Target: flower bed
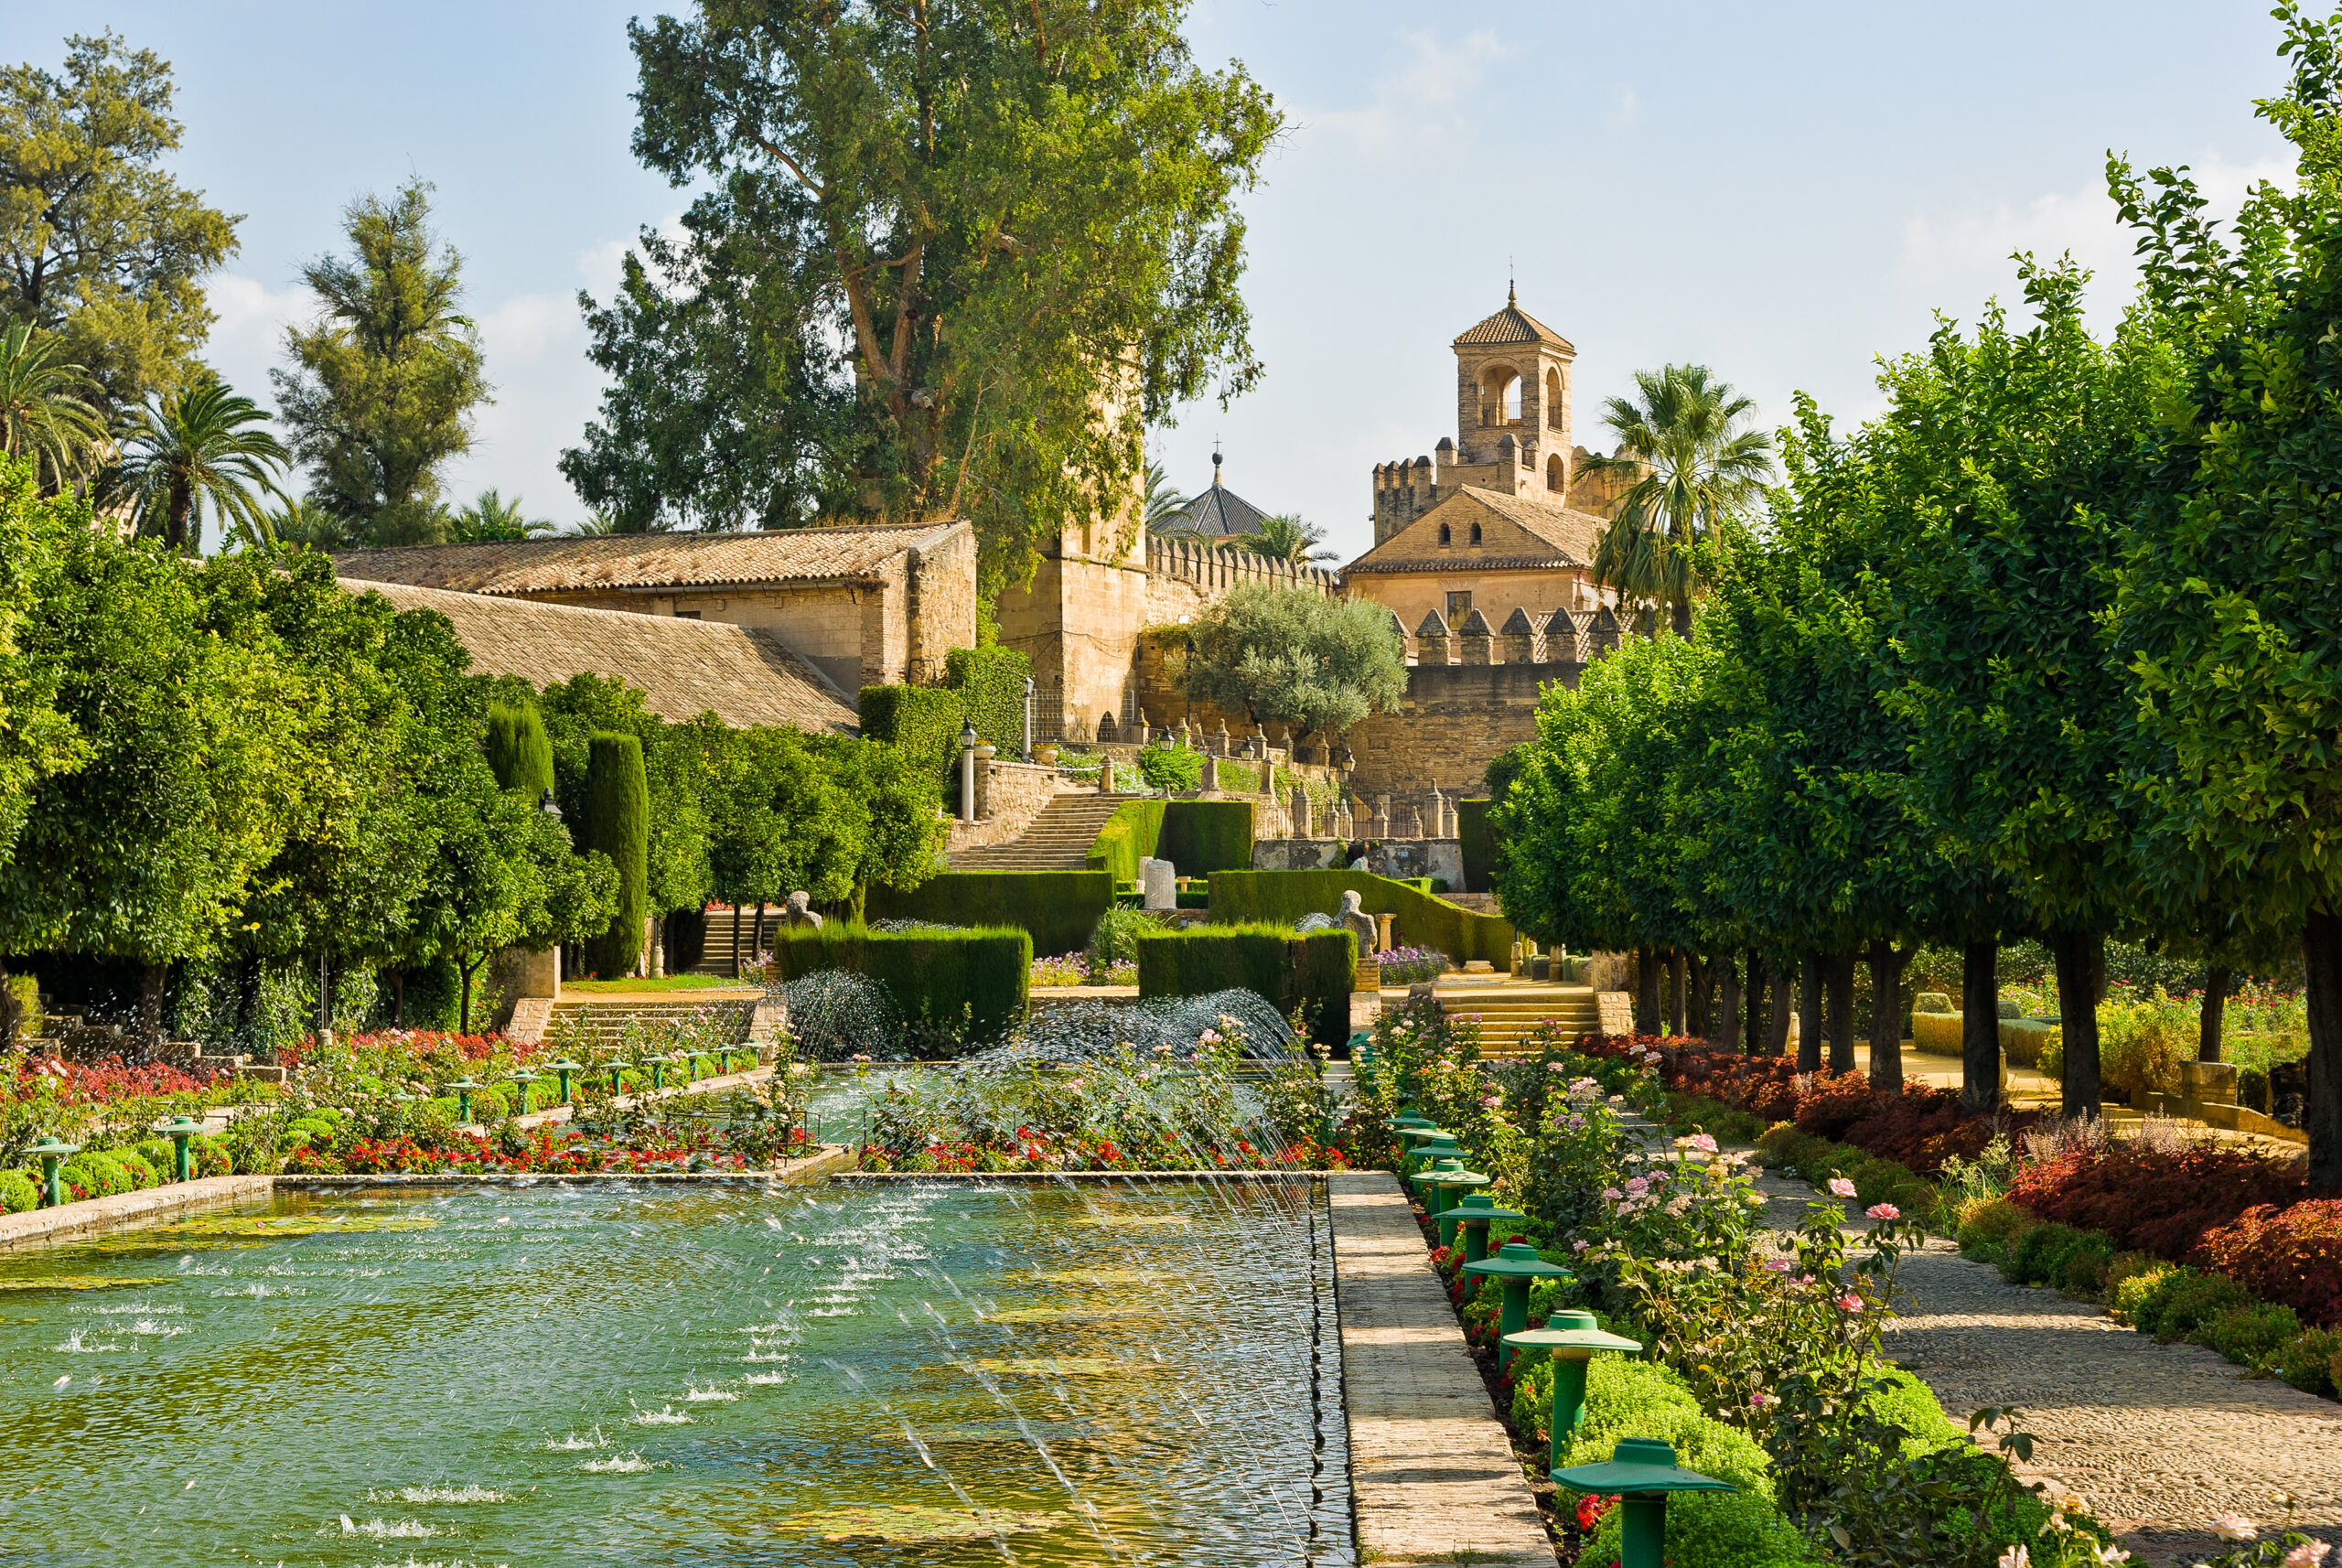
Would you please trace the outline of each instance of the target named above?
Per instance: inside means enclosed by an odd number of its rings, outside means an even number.
[[[1138,983],[1135,959],[1104,961],[1093,966],[1090,954],[1081,951],[1069,953],[1034,960],[1029,970],[1029,984],[1035,986],[1130,985]]]

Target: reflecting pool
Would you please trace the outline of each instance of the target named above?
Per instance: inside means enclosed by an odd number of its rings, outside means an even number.
[[[0,1563],[554,1565],[564,1563],[1346,1563],[1353,1562],[1324,1198],[1301,1181],[1219,1183],[488,1186],[354,1195],[298,1194],[74,1246],[0,1255]]]

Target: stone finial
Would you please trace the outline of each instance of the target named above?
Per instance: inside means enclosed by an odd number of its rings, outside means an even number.
[[[1218,792],[1221,787],[1219,775],[1219,758],[1216,754],[1207,751],[1203,757],[1199,789],[1207,792]]]
[[[1292,836],[1301,839],[1310,839],[1316,837],[1311,804],[1305,788],[1296,783],[1292,789],[1291,806]]]
[[[1547,619],[1543,630],[1543,656],[1547,660],[1558,662],[1580,662],[1581,618],[1566,607],[1555,609]]]
[[[1224,718],[1219,723],[1217,735],[1216,754],[1221,757],[1231,755],[1230,748],[1230,730]]]
[[[1542,661],[1542,651],[1538,645],[1540,640],[1534,623],[1524,609],[1517,607],[1504,622],[1499,632],[1502,646],[1501,658],[1506,663],[1530,663]]]
[[[1437,609],[1434,608],[1427,613],[1416,629],[1418,664],[1445,665],[1450,662],[1451,640],[1448,626]]]
[[[1385,839],[1391,835],[1391,822],[1390,796],[1383,793],[1377,798],[1377,808],[1373,821],[1373,838]]]
[[[1492,661],[1494,633],[1484,613],[1477,607],[1469,612],[1457,633],[1462,662],[1468,665],[1486,665]]]

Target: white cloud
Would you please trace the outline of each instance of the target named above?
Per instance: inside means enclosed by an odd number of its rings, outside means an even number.
[[[1459,102],[1480,84],[1489,65],[1509,52],[1493,30],[1481,28],[1449,45],[1428,32],[1402,32],[1376,80],[1371,99],[1361,107],[1311,112],[1305,109],[1295,115],[1301,131],[1327,130],[1353,143],[1359,150],[1380,154],[1408,152],[1417,158],[1444,150],[1456,136],[1469,129],[1469,117],[1455,113]]]
[[[1639,103],[1638,96],[1631,87],[1620,83],[1612,90],[1609,123],[1613,129],[1623,129],[1633,124],[1639,115]]]

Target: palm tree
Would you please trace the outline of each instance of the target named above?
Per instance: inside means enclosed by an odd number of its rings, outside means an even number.
[[[287,499],[270,471],[288,465],[289,454],[274,435],[260,427],[269,416],[256,404],[216,381],[205,381],[145,406],[121,429],[121,456],[102,485],[110,499],[128,500],[138,532],[149,536],[159,534],[173,551],[200,550],[205,505],[224,526],[231,524],[252,545],[273,541],[270,521],[260,506],[260,494]]]
[[[1220,541],[1222,547],[1245,551],[1296,565],[1307,565],[1334,557],[1338,553],[1324,547],[1325,531],[1305,521],[1298,514],[1287,513],[1263,517],[1260,532],[1230,535]]]
[[[56,493],[99,467],[106,452],[105,421],[97,409],[78,393],[91,383],[84,366],[54,361],[58,342],[37,335],[29,326],[18,324],[0,334],[0,446],[9,456],[32,459],[37,480],[46,493]]]
[[[281,543],[306,546],[325,553],[347,548],[353,541],[352,525],[315,500],[289,497],[265,519],[266,532]]]
[[[1756,404],[1699,365],[1673,365],[1635,375],[1641,399],[1612,398],[1606,406],[1605,420],[1624,448],[1616,457],[1591,457],[1581,471],[1589,474],[1617,472],[1634,478],[1597,545],[1591,569],[1596,584],[1617,589],[1623,601],[1665,606],[1678,635],[1689,632],[1699,547],[1721,544],[1738,519],[1758,499],[1773,475],[1773,446],[1766,432],[1744,427]]]
[[[1150,460],[1144,465],[1144,475],[1146,487],[1144,504],[1144,523],[1148,530],[1155,530],[1184,510],[1188,502],[1170,483],[1166,470],[1160,463]]]
[[[475,503],[454,515],[449,532],[450,541],[461,542],[523,541],[538,535],[556,532],[555,525],[548,520],[524,518],[520,496],[506,503],[496,489],[484,489]]]

